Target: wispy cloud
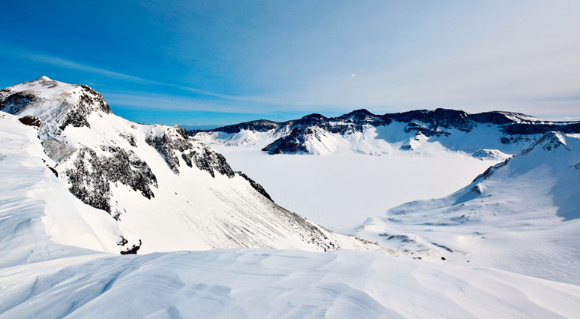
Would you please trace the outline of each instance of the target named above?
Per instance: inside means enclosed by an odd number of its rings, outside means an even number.
[[[139,91],[135,92],[104,91],[102,92],[109,104],[121,106],[125,108],[166,110],[181,111],[208,111],[228,113],[258,113],[262,110],[251,107],[244,107],[235,102],[229,101],[204,100],[195,98],[171,95],[167,94],[159,94]]]
[[[177,111],[190,110],[261,114],[289,111],[330,113],[343,112],[362,107],[377,113],[423,108],[449,107],[475,112],[497,109],[517,111],[534,115],[580,116],[580,75],[580,21],[576,14],[580,9],[580,2],[571,0],[517,0],[506,2],[473,1],[417,2],[369,0],[362,4],[346,1],[296,1],[285,3],[267,1],[216,3],[183,2],[148,2],[135,11],[136,16],[118,16],[114,28],[98,20],[86,28],[93,31],[104,28],[104,41],[121,45],[117,50],[105,50],[90,42],[75,55],[50,55],[59,50],[35,52],[26,48],[30,42],[6,37],[21,48],[0,43],[0,54],[70,70],[75,70],[98,75],[110,103],[133,109]],[[92,65],[87,61],[96,61],[95,56],[104,61],[121,57],[128,64],[120,73],[113,64]],[[67,34],[66,38],[54,36],[60,46],[80,36]],[[57,24],[55,35],[67,32],[66,28]],[[135,34],[136,21],[142,24],[143,32]],[[44,44],[51,33],[40,38]],[[31,29],[28,37],[39,36]]]
[[[157,81],[123,73],[114,71],[104,68],[97,67],[63,58],[44,53],[32,51],[28,49],[0,42],[1,54],[15,58],[25,59],[36,62],[73,70],[82,71],[111,78],[144,84],[174,88],[207,96],[215,97],[228,100],[242,100],[251,101],[252,98],[227,95],[191,87],[176,84]]]

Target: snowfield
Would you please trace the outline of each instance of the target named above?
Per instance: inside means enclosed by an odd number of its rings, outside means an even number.
[[[389,208],[414,200],[442,197],[470,183],[473,178],[498,161],[491,160],[480,160],[463,153],[450,152],[435,146],[430,149],[430,153],[419,156],[403,152],[390,155],[370,156],[350,153],[319,156],[281,154],[273,156],[260,151],[260,147],[236,147],[215,145],[211,146],[225,156],[229,163],[236,169],[245,172],[266,188],[274,200],[281,205],[324,226],[336,231],[350,232],[353,226],[361,224],[368,217],[381,216]]]
[[[220,147],[234,167],[247,173],[234,172],[222,156],[186,135],[181,128],[158,125],[138,125],[113,115],[100,95],[88,87],[64,84],[45,77],[0,91],[0,159],[0,318],[463,318],[577,318],[580,310],[580,134],[547,133],[532,141],[526,150],[502,163],[503,152],[488,148],[480,157],[452,150],[435,142],[417,144],[413,152],[395,151],[389,155],[368,156],[349,153],[324,156],[269,156],[252,146]],[[270,196],[278,202],[360,237],[340,235],[290,212],[270,200]],[[438,196],[442,198],[414,201],[387,210],[402,201]],[[265,185],[265,190],[247,176]]]

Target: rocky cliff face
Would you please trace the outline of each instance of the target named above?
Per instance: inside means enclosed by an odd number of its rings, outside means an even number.
[[[276,205],[263,187],[241,172],[234,172],[223,156],[187,134],[186,130],[179,126],[143,125],[132,123],[114,115],[101,95],[87,86],[66,84],[43,77],[36,80],[0,90],[0,109],[18,117],[23,124],[35,127],[45,152],[51,160],[47,166],[77,199],[88,205],[107,212],[119,227],[118,242],[120,253],[128,253],[190,249],[242,247],[294,248],[312,250],[334,250],[343,247],[367,247],[367,244],[350,237],[335,234]],[[267,128],[271,123],[255,123],[254,128]]]

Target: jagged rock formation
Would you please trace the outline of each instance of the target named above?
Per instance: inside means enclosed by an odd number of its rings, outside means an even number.
[[[106,146],[102,145],[100,150],[109,154],[100,156],[93,150],[86,147],[81,148],[71,166],[65,172],[68,177],[70,185],[70,192],[85,203],[99,209],[105,210],[116,219],[120,218],[121,212],[119,208],[111,207],[111,184],[119,183],[130,187],[133,191],[140,192],[142,196],[148,199],[155,197],[151,187],[158,187],[157,179],[146,162],[139,159],[134,152],[115,146]]]
[[[475,157],[501,158],[517,153],[531,145],[545,133],[551,131],[559,131],[565,133],[580,132],[580,122],[555,122],[545,121],[524,114],[498,111],[470,114],[462,111],[439,108],[435,110],[418,110],[400,113],[389,113],[382,115],[377,115],[363,109],[354,111],[337,117],[328,118],[318,114],[311,114],[297,120],[278,122],[263,120],[242,123],[218,128],[206,131],[191,131],[187,133],[210,142],[228,145],[263,145],[263,151],[273,154],[322,154],[346,151],[370,154],[387,154],[395,150],[411,151],[420,149],[423,144],[437,142],[448,149],[473,153]],[[244,138],[249,132],[253,133],[252,139]],[[490,151],[483,156],[486,150]]]
[[[166,128],[159,126],[154,126],[146,137],[146,143],[155,148],[164,159],[168,166],[175,174],[179,174],[180,157],[190,169],[194,163],[198,169],[206,171],[213,177],[215,177],[215,172],[233,178],[235,174],[222,155],[213,151],[207,147],[191,140],[186,133],[185,129],[179,126],[175,126],[171,128]]]
[[[23,124],[37,128],[39,142],[46,155],[46,167],[69,189],[70,193],[87,205],[107,212],[114,221],[114,244],[121,254],[174,250],[243,247],[293,248],[326,251],[344,248],[370,248],[369,244],[351,237],[335,234],[275,204],[263,187],[241,172],[235,173],[223,156],[212,150],[203,143],[188,136],[186,130],[179,126],[147,125],[132,123],[114,115],[101,95],[87,86],[66,84],[43,77],[36,80],[16,85],[0,91],[0,110],[15,115]]]

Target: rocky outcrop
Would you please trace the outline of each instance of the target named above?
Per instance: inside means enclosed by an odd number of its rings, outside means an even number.
[[[268,199],[273,201],[269,194],[266,191],[262,186],[250,178],[245,174],[240,171],[236,171],[235,173],[240,176],[247,180],[250,184],[252,188],[253,188],[259,193]]]
[[[111,200],[112,196],[111,184],[118,184],[126,185],[134,191],[140,192],[143,197],[150,199],[155,197],[151,187],[158,187],[157,179],[146,162],[139,159],[132,151],[128,151],[118,147],[102,146],[101,150],[104,154],[100,155],[94,150],[84,147],[80,148],[70,168],[66,170],[66,175],[70,184],[70,192],[86,204],[106,211],[116,219],[120,218],[121,210],[116,208]]]
[[[261,150],[270,153],[268,154],[295,153],[304,153],[308,151],[304,145],[307,135],[312,133],[312,128],[308,127],[299,126],[291,131],[289,134],[275,141]]]
[[[191,168],[194,164],[198,168],[207,172],[214,178],[216,172],[223,175],[233,178],[235,174],[223,156],[198,142],[191,139],[183,128],[179,126],[169,127],[153,126],[145,141],[157,150],[158,153],[162,156],[169,167],[175,174],[179,174],[180,158],[184,161],[187,166]]]
[[[23,115],[22,119],[29,122],[32,117],[39,128],[39,135],[42,141],[54,148],[54,141],[61,140],[60,135],[68,126],[77,127],[90,127],[88,118],[92,113],[110,114],[111,110],[102,95],[85,85],[71,85],[52,80],[44,76],[32,81],[23,83],[0,90],[0,110],[15,115]],[[48,150],[47,154],[61,154]],[[52,158],[59,161],[65,157]]]

